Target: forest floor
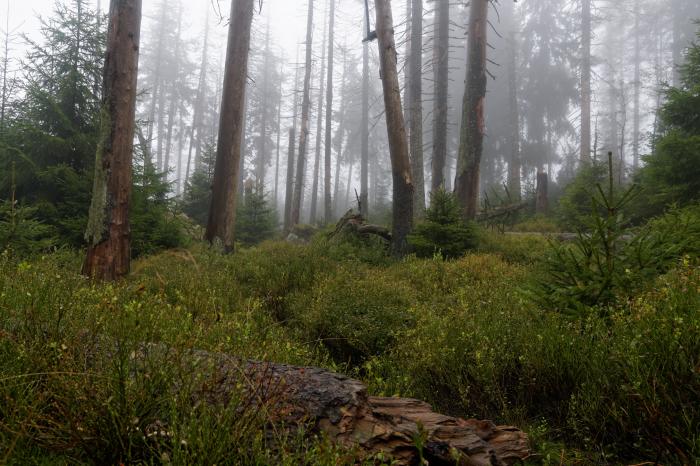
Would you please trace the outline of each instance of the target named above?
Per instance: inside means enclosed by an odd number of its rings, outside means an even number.
[[[480,249],[458,260],[388,258],[379,247],[318,240],[307,246],[272,241],[225,257],[198,243],[188,249],[169,251],[137,261],[129,278],[117,284],[94,284],[79,275],[81,257],[76,252],[59,252],[29,261],[14,260],[7,254],[0,256],[0,446],[0,464],[138,463],[209,464],[353,464],[357,458],[322,439],[299,436],[277,440],[273,450],[260,429],[267,421],[260,413],[214,412],[193,406],[187,396],[162,390],[178,370],[162,368],[159,377],[137,377],[128,366],[128,355],[143,342],[162,342],[173,348],[195,348],[259,360],[327,368],[363,380],[373,395],[408,396],[426,400],[442,413],[512,424],[528,432],[533,444],[533,464],[629,464],[679,453],[671,462],[696,462],[700,447],[697,420],[697,372],[692,379],[678,366],[675,343],[699,338],[700,269],[686,260],[642,295],[605,315],[576,320],[538,309],[529,298],[529,284],[539,276],[537,262],[548,246],[542,235],[484,235]],[[84,334],[110,336],[120,350],[99,366],[85,367]],[[156,412],[172,412],[168,435],[155,440],[142,432]]]

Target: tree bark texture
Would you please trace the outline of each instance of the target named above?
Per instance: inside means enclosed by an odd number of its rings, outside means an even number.
[[[581,144],[580,161],[585,162],[590,161],[591,157],[591,53],[591,0],[582,0],[582,54],[581,77]]]
[[[267,160],[267,140],[268,136],[267,132],[268,120],[269,93],[270,55],[270,24],[268,20],[265,42],[263,73],[263,98],[262,102],[260,132],[258,143],[257,165],[256,175],[257,189],[264,194]]]
[[[517,63],[515,33],[511,31],[508,42],[509,52],[508,75],[509,107],[509,142],[511,153],[508,165],[508,188],[514,200],[519,201],[521,197],[521,171],[520,148],[520,133],[519,108],[517,90]]]
[[[536,212],[540,214],[546,214],[548,210],[548,174],[540,169],[537,174],[536,195]]]
[[[211,243],[220,240],[226,252],[232,252],[234,247],[234,234],[239,168],[245,118],[245,97],[252,19],[255,0],[236,0],[232,2],[224,79],[216,160],[212,188],[212,198],[205,238]]]
[[[316,223],[317,217],[318,194],[319,184],[319,176],[321,157],[321,135],[323,127],[323,103],[324,97],[325,75],[326,44],[328,16],[324,14],[324,29],[321,49],[322,53],[320,72],[320,82],[317,109],[317,117],[315,139],[315,153],[313,174],[311,203],[309,220],[312,225]]]
[[[296,129],[294,124],[289,130],[288,145],[287,170],[285,198],[285,204],[284,227],[285,232],[290,231],[291,227],[293,226],[291,222],[291,208],[293,192],[293,178],[295,154],[295,147]]]
[[[360,200],[359,198],[360,208],[360,214],[366,217],[368,216],[369,208],[368,201],[369,197],[368,193],[369,185],[369,46],[367,42],[363,42],[362,92],[362,115],[361,130],[362,134],[361,147]]]
[[[331,182],[331,157],[332,135],[333,86],[334,50],[335,6],[337,0],[330,0],[328,40],[328,62],[326,90],[326,109],[325,132],[324,173],[324,206],[325,224],[331,223],[332,215]]]
[[[147,377],[149,372],[163,366],[175,367],[179,373],[196,375],[190,388],[193,403],[221,407],[238,399],[241,407],[265,411],[269,422],[268,429],[284,429],[292,436],[302,428],[308,433],[319,433],[335,444],[353,451],[363,460],[380,454],[391,457],[391,465],[406,466],[420,464],[421,455],[429,465],[505,466],[520,464],[529,455],[528,436],[513,426],[499,426],[490,421],[451,417],[434,412],[429,404],[419,400],[407,398],[369,396],[366,386],[360,381],[316,367],[301,367],[275,363],[246,360],[229,355],[198,350],[181,351],[159,344],[143,344],[129,355],[129,373]],[[108,353],[117,351],[102,340],[86,334],[85,357],[88,364],[107,364]],[[153,426],[168,436],[169,413],[156,413]],[[422,452],[416,446],[416,438],[422,438]],[[107,351],[99,351],[100,345],[107,345]],[[145,431],[156,430],[149,425]]]
[[[483,140],[485,132],[485,100],[487,80],[486,69],[486,55],[489,0],[472,0],[471,5],[468,32],[468,65],[462,115],[457,173],[455,181],[455,192],[463,210],[463,214],[466,219],[474,219],[478,209],[480,164],[483,150]]]
[[[314,0],[308,0],[307,30],[306,37],[306,47],[305,72],[303,93],[301,125],[299,137],[299,151],[297,157],[297,163],[294,190],[294,198],[291,217],[291,224],[296,226],[299,222],[302,204],[302,200],[307,147],[309,131],[310,95],[310,87],[312,67],[311,65],[312,55],[313,25],[313,18]]]
[[[102,105],[100,135],[96,155],[93,195],[85,237],[88,244],[87,254],[82,273],[90,277],[101,280],[114,280],[124,276],[130,271],[130,233],[129,210],[132,182],[132,164],[141,17],[141,0],[111,0],[110,6],[106,56],[103,76],[104,94]]]
[[[414,188],[414,215],[422,218],[425,209],[424,167],[423,146],[423,111],[422,107],[423,89],[422,83],[423,45],[423,0],[412,0],[410,72],[410,95],[411,99],[409,103],[410,109],[410,155]]]
[[[448,1],[438,1],[434,3],[436,8],[435,21],[435,35],[433,51],[434,81],[434,88],[435,98],[434,105],[432,171],[431,192],[445,187],[445,167],[447,154],[448,106],[449,60],[450,5]]]
[[[411,232],[413,224],[413,191],[414,191],[406,130],[402,111],[400,87],[397,69],[397,53],[394,36],[393,20],[390,0],[376,0],[376,25],[385,108],[385,112],[392,170],[393,188],[392,231],[392,252],[396,255],[403,255],[407,250],[407,235]]]

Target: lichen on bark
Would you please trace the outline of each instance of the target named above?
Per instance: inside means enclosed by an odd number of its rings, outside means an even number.
[[[110,140],[112,127],[110,114],[106,104],[101,108],[100,119],[100,129],[99,140],[96,151],[95,168],[93,186],[93,193],[85,235],[85,240],[90,244],[95,246],[103,241],[107,238],[109,230],[108,226],[108,197],[107,193],[108,173],[104,166],[103,160],[106,147]]]

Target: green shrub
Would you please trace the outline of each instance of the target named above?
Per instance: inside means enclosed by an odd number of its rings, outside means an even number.
[[[270,207],[263,190],[246,190],[246,193],[239,205],[236,215],[236,240],[247,246],[255,245],[272,238],[276,231],[277,215],[274,209]]]
[[[48,250],[56,241],[52,234],[52,229],[35,219],[36,208],[19,206],[11,201],[0,201],[0,252],[10,250],[19,257],[27,256],[36,253]]]
[[[367,269],[353,265],[338,268],[333,275],[325,277],[313,288],[312,301],[297,311],[296,317],[310,340],[322,342],[331,352],[337,361],[356,363],[360,362],[368,357],[380,354],[392,346],[397,336],[413,325],[414,317],[411,308],[416,298],[412,288],[401,282],[393,280],[391,275],[378,269]]]
[[[440,254],[445,258],[454,258],[459,257],[476,246],[476,234],[473,226],[462,221],[459,204],[454,194],[446,192],[443,188],[431,193],[431,203],[425,214],[425,219],[416,226],[413,232],[408,238],[409,243],[414,252],[420,257],[430,257],[436,254]]]

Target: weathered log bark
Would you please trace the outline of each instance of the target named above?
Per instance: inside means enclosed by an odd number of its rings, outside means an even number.
[[[138,369],[141,361],[154,357],[163,363],[185,364],[187,373],[200,375],[193,389],[193,402],[221,405],[243,396],[243,405],[265,405],[271,423],[291,430],[304,426],[307,432],[321,432],[338,445],[356,450],[361,455],[371,456],[380,453],[391,456],[395,461],[391,464],[408,465],[418,464],[420,454],[416,446],[416,438],[421,438],[423,445],[422,456],[432,465],[504,466],[520,462],[529,455],[527,435],[513,426],[496,426],[493,422],[451,417],[434,412],[429,404],[415,399],[378,397],[369,396],[366,386],[359,381],[324,369],[244,360],[224,354],[193,350],[182,353],[160,345],[144,345],[141,351],[132,352],[133,364]],[[158,425],[168,424],[166,417]],[[253,401],[245,402],[245,397],[250,397]],[[143,364],[145,370],[153,365]]]
[[[232,3],[223,91],[215,168],[213,180],[212,199],[206,233],[206,239],[211,243],[218,238],[223,244],[225,250],[230,253],[234,247],[234,230],[236,210],[236,199],[238,188],[242,144],[245,122],[245,98],[247,73],[254,0],[237,0]]]
[[[136,95],[141,17],[141,0],[112,0],[110,6],[106,57],[104,71],[104,95],[101,114],[101,132],[96,155],[93,194],[85,237],[88,244],[87,255],[82,270],[85,275],[102,280],[114,280],[128,274],[130,265],[130,234],[129,211],[132,183],[132,165]]]
[[[400,88],[397,70],[397,52],[395,42],[391,5],[389,0],[376,0],[376,29],[378,41],[382,80],[392,171],[393,186],[392,213],[392,250],[395,255],[402,255],[408,250],[407,235],[411,232],[413,225],[413,184],[406,131],[402,110]]]

